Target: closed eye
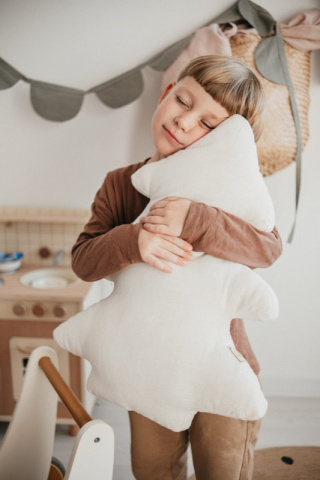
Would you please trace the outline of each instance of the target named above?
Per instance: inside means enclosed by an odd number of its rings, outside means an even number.
[[[206,128],[210,130],[214,130],[212,129],[216,128],[206,122],[205,121],[201,121],[202,125]]]
[[[189,108],[188,104],[178,95],[177,94],[176,98],[178,102],[179,103],[184,106],[188,108]]]

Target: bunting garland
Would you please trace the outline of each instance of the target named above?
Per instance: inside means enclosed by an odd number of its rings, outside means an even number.
[[[31,103],[35,111],[46,120],[61,122],[69,120],[75,117],[80,111],[85,95],[94,93],[102,103],[111,108],[118,108],[128,104],[136,100],[141,94],[143,90],[143,82],[142,71],[147,65],[157,71],[162,71],[166,70],[179,53],[183,50],[193,37],[193,33],[191,35],[172,45],[148,61],[127,72],[94,87],[86,91],[30,79],[18,71],[14,68],[2,58],[0,58],[0,90],[11,88],[19,81],[23,81],[30,84],[30,95]]]
[[[21,73],[0,57],[0,90],[11,88],[19,81],[27,82],[30,86],[30,97],[33,108],[41,116],[49,121],[63,122],[74,118],[80,111],[85,95],[94,93],[103,104],[111,108],[118,108],[126,105],[136,100],[141,94],[144,87],[143,83],[142,70],[147,66],[157,71],[164,72],[189,44],[195,35],[195,31],[181,40],[171,45],[147,61],[120,75],[87,90],[82,90],[44,82],[29,78]],[[242,18],[254,27],[263,40],[260,50],[268,50],[255,52],[255,62],[260,73],[268,79],[277,83],[283,84],[287,83],[282,74],[282,62],[277,48],[273,48],[272,56],[267,52],[270,47],[276,46],[277,40],[275,33],[276,22],[268,12],[249,0],[240,0],[223,13],[206,23],[202,28],[217,23],[226,23],[236,21]],[[318,18],[315,25],[305,24],[309,50],[319,48],[319,34],[320,22]],[[312,43],[316,44],[312,48]]]
[[[39,115],[48,120],[60,122],[66,121],[75,117],[80,111],[85,95],[93,93],[107,106],[113,108],[118,108],[128,104],[134,101],[141,95],[143,88],[142,70],[147,66],[157,71],[165,71],[175,59],[189,43],[193,37],[194,32],[181,40],[171,45],[152,58],[133,69],[85,91],[39,81],[29,78],[22,74],[10,65],[4,59],[0,58],[0,90],[10,88],[21,80],[29,84],[31,89],[31,102],[34,109]],[[205,26],[218,21],[230,21],[230,15],[236,20],[239,16],[238,4],[235,4],[222,14],[208,22]],[[239,5],[241,10],[241,4],[254,4],[247,0],[239,0]]]

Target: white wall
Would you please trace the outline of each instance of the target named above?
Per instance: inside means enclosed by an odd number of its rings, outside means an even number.
[[[147,60],[174,42],[191,33],[231,5],[232,1],[200,0],[191,3],[184,0],[90,0],[56,0],[52,2],[41,0],[1,0],[0,5],[0,56],[20,72],[33,79],[86,90],[130,69]],[[45,120],[34,111],[29,100],[29,86],[22,81],[7,90],[0,91],[0,136],[1,140],[0,205],[18,205],[76,208],[89,208],[94,194],[108,170],[140,160],[152,153],[149,126],[151,116],[159,94],[160,74],[149,69],[144,71],[145,89],[140,99],[128,106],[114,110],[105,106],[93,95],[87,95],[78,116],[66,123],[56,123]],[[286,242],[294,217],[294,198],[295,164],[266,179],[276,207],[278,227],[283,238],[284,252],[279,261],[269,269],[260,272],[270,283],[278,294],[281,310],[279,319],[273,324],[248,323],[248,331],[261,363],[263,379],[267,393],[307,395],[320,395],[320,326],[320,192],[319,129],[320,103],[320,57],[318,52],[312,55],[311,107],[310,112],[310,139],[303,156],[303,176],[300,205],[295,237],[291,246]],[[317,0],[281,2],[277,0],[260,0],[259,4],[268,10],[278,21],[286,21],[302,10],[320,7]]]

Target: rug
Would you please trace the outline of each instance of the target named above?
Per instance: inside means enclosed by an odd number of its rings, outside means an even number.
[[[281,447],[267,448],[255,451],[255,461],[254,472],[252,480],[320,480],[320,447],[308,446]],[[193,474],[188,480],[197,480]]]
[[[320,480],[320,447],[310,446],[288,446],[284,447],[267,448],[255,451],[255,460],[253,480]]]

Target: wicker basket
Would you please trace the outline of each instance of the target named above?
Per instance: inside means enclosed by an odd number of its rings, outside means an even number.
[[[254,62],[254,53],[257,46],[261,41],[261,37],[254,33],[239,33],[230,39],[231,48],[234,56],[244,61],[255,71],[262,83],[266,94],[267,102],[263,132],[257,143],[260,168],[263,175],[269,175],[285,167],[295,160],[297,144],[296,130],[291,110],[289,94],[287,86],[274,83],[261,76],[256,69]],[[303,148],[306,144],[309,136],[308,113],[310,100],[309,95],[310,73],[310,52],[298,51],[285,42],[287,60],[296,99],[299,115]]]

